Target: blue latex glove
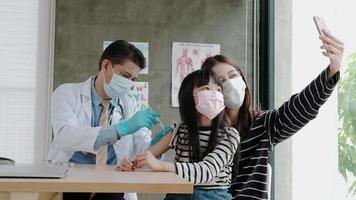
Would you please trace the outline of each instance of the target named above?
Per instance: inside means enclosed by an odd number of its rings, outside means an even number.
[[[150,143],[151,145],[151,146],[155,144],[166,135],[172,131],[172,127],[166,126],[165,128],[155,134],[155,135],[152,139]]]
[[[137,113],[128,120],[124,122],[121,122],[115,125],[116,130],[120,136],[125,136],[134,133],[141,128],[145,127],[149,129],[151,129],[153,125],[157,123],[158,122],[157,118],[161,115],[159,113],[150,111],[138,111]]]

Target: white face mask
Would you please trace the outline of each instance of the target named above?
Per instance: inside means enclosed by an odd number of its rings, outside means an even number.
[[[223,83],[223,88],[224,102],[226,107],[235,109],[239,109],[243,103],[245,97],[245,93],[246,85],[241,76],[239,76],[239,77],[231,79],[228,80]]]
[[[132,87],[134,85],[133,81],[126,78],[122,77],[119,75],[115,74],[113,70],[112,71],[113,75],[110,83],[108,85],[105,80],[105,75],[104,78],[104,90],[108,97],[109,97],[114,100],[116,100],[125,96]]]

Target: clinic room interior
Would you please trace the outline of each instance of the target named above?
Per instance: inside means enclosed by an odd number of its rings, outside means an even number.
[[[355,0],[122,0],[1,0],[0,8],[0,200],[230,200],[356,200],[356,85],[356,53]]]

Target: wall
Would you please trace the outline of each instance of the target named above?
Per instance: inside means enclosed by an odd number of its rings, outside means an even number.
[[[236,60],[245,70],[248,75],[252,76],[251,57],[251,44],[249,36],[252,29],[248,22],[252,19],[245,16],[252,15],[251,7],[247,6],[252,2],[239,0],[233,1],[229,0],[191,1],[187,0],[173,1],[160,0],[152,1],[135,0],[131,1],[112,1],[108,0],[100,1],[79,0],[75,1],[65,0],[58,0],[56,6],[55,60],[54,65],[54,89],[61,83],[83,81],[98,72],[98,60],[102,51],[102,41],[107,40],[113,40],[122,39],[130,41],[140,41],[149,42],[150,47],[150,71],[148,75],[140,75],[139,81],[149,81],[150,86],[149,97],[149,102],[153,108],[161,112],[165,123],[178,120],[178,110],[171,107],[171,47],[173,41],[212,43],[221,44],[221,53]]]
[[[274,93],[275,101],[274,103],[276,108],[284,103],[292,95],[292,85],[291,81],[292,77],[291,65],[292,61],[292,11],[292,4],[291,0],[275,0],[275,70],[275,74]],[[292,196],[292,140],[289,139],[275,146],[274,155],[274,165],[273,174],[275,181],[274,194],[275,192],[275,200],[291,200]]]
[[[50,73],[51,69],[50,60],[50,55],[51,1],[45,0],[16,0],[12,1],[1,1],[0,6],[0,23],[2,28],[0,31],[0,54],[2,77],[1,89],[5,89],[5,94],[1,92],[1,101],[0,105],[5,106],[0,108],[1,118],[6,119],[7,123],[1,123],[0,131],[5,126],[6,131],[1,131],[5,136],[0,134],[2,140],[0,146],[1,146],[0,155],[11,157],[18,163],[43,163],[46,159],[46,152],[47,139],[49,134],[48,115],[49,99],[51,91],[50,84]],[[0,199],[5,200],[10,199],[9,193],[0,193]],[[3,83],[10,88],[3,87]],[[8,108],[12,112],[5,112]]]

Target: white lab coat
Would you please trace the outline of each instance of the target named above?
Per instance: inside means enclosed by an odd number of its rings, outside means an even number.
[[[54,163],[61,162],[68,162],[72,156],[77,151],[95,153],[94,148],[94,144],[101,128],[102,127],[91,127],[92,106],[91,89],[92,76],[84,82],[80,83],[68,83],[60,85],[53,93],[51,109],[53,130],[54,136],[49,153],[48,160]],[[119,162],[123,157],[133,158],[135,153],[141,152],[149,147],[151,139],[151,132],[146,128],[142,128],[135,133],[121,138],[114,146],[115,152]],[[123,114],[122,116],[120,107],[115,107],[112,116],[112,125],[122,120],[126,120],[132,117],[138,110],[138,106],[133,96],[129,93],[125,97],[120,99],[120,103],[123,109]]]

